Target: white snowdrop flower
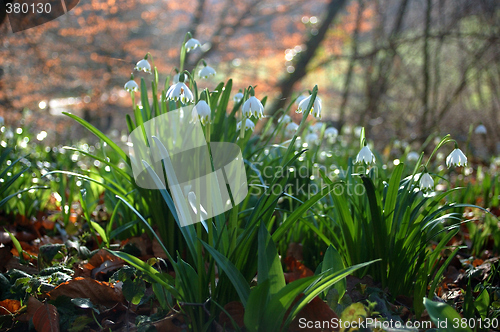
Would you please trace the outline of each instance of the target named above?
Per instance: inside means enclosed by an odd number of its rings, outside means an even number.
[[[126,84],[125,82],[124,89],[129,92],[135,91],[134,92],[138,91],[138,84],[133,80],[129,80]]]
[[[255,116],[256,118],[260,118],[264,116],[264,108],[261,102],[255,96],[251,96],[248,100],[246,100],[242,107],[242,111],[244,116],[248,118],[248,117]]]
[[[408,161],[417,161],[420,157],[420,155],[416,152],[412,151],[408,153],[407,158]]]
[[[208,66],[205,66],[198,72],[198,76],[201,78],[205,79],[209,77],[210,76],[215,76],[216,72],[212,67]]]
[[[370,164],[375,162],[375,157],[367,145],[361,149],[356,158],[356,163],[363,163]]]
[[[189,52],[199,47],[201,48],[201,44],[200,43],[197,39],[191,38],[185,44],[185,45],[187,52]]]
[[[172,80],[173,84],[181,82],[180,81],[180,73],[175,74]],[[187,74],[184,73],[184,82],[185,82],[189,79],[187,75]]]
[[[455,148],[448,156],[446,159],[446,164],[449,169],[452,166],[466,166],[467,164],[467,158],[461,150],[457,148]]]
[[[432,177],[427,173],[424,173],[420,178],[420,183],[419,185],[421,190],[426,191],[433,191],[434,189],[434,181]]]
[[[475,129],[475,134],[487,134],[487,130],[485,126],[482,124],[478,125]]]
[[[315,133],[309,133],[305,138],[305,142],[310,146],[314,145],[318,145],[319,143],[319,136]]]
[[[15,136],[14,135],[13,131],[9,129],[9,131],[8,129],[5,133],[5,138],[7,139],[11,139]]]
[[[193,122],[197,120],[199,118],[201,123],[204,125],[211,122],[211,110],[209,105],[204,100],[200,100],[195,106],[192,110],[192,120]]]
[[[321,113],[322,105],[321,100],[317,95],[316,97],[313,106],[310,110],[306,110],[307,106],[308,106],[311,99],[312,95],[310,95],[302,100],[299,104],[296,112],[298,113],[302,113],[303,111],[310,112],[312,113],[315,118],[321,119]]]
[[[333,138],[338,136],[338,130],[334,127],[328,127],[327,129],[326,127],[324,134],[326,137]]]
[[[254,122],[247,118],[245,122],[245,131],[249,130],[254,131],[255,127],[255,126]],[[241,130],[241,126],[242,122],[241,121],[237,123],[237,130]]]
[[[237,103],[241,101],[243,99],[244,95],[242,92],[238,92],[238,94],[237,92],[233,98],[233,100]]]
[[[300,126],[293,122],[290,122],[285,128],[285,134],[288,136],[293,136],[296,132],[299,127]]]
[[[148,59],[143,59],[138,62],[137,63],[134,69],[138,71],[143,71],[151,74],[151,66],[147,60]]]
[[[287,124],[292,122],[292,118],[289,115],[285,114],[283,115],[278,119],[278,123],[282,123]]]
[[[306,97],[307,99],[307,97],[303,95],[299,95],[301,96],[298,96],[295,102],[297,105],[298,106],[302,100],[303,101]]]
[[[176,101],[180,100],[180,101],[184,103],[192,101],[194,98],[192,93],[188,87],[182,82],[177,82],[179,83],[174,84],[168,89],[166,94],[166,98]]]

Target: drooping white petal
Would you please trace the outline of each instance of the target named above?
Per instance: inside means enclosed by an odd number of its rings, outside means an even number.
[[[364,146],[360,151],[357,156],[356,159],[356,163],[363,163],[370,164],[375,162],[375,157],[373,153],[371,151],[368,146]]]
[[[216,72],[212,67],[208,66],[204,66],[198,73],[198,76],[201,78],[205,79],[209,77],[209,76],[213,76],[217,73]]]
[[[138,62],[137,63],[134,69],[138,71],[143,71],[151,74],[151,66],[147,60],[145,59],[143,59]]]
[[[254,131],[255,127],[255,124],[251,120],[247,118],[245,122],[245,131],[249,130]],[[237,130],[241,130],[242,121],[241,123],[241,121],[237,123]]]
[[[201,123],[204,125],[211,122],[211,110],[209,105],[204,100],[200,100],[195,106],[192,111],[192,120],[195,121],[199,118]]]
[[[197,48],[197,47],[201,47],[201,45],[199,41],[197,39],[191,38],[185,44],[185,45],[187,52],[189,52]]]
[[[174,84],[170,87],[169,88],[166,93],[166,98],[176,101],[180,100],[184,103],[189,102],[191,102],[194,98],[192,93],[188,87],[182,82],[177,82],[179,83]]]
[[[446,159],[446,164],[449,169],[452,166],[466,166],[467,164],[467,158],[465,155],[460,149],[456,148],[450,153]]]
[[[237,92],[233,98],[233,100],[237,103],[241,101],[243,99],[244,95],[243,93],[239,92],[238,93]]]
[[[322,104],[321,100],[317,95],[316,97],[312,107],[310,110],[305,110],[308,106],[311,99],[312,95],[309,96],[305,98],[299,103],[298,108],[296,111],[297,113],[301,113],[305,111],[312,113],[315,118],[321,119],[321,114]]]
[[[126,84],[125,82],[124,89],[129,92],[135,91],[133,92],[138,91],[138,84],[133,80],[129,80]]]
[[[421,175],[420,182],[419,187],[420,185],[420,189],[426,191],[426,190],[433,191],[434,189],[434,181],[432,177],[427,173],[423,173],[425,174]]]
[[[242,111],[244,116],[248,118],[248,117],[255,116],[256,118],[260,118],[264,116],[264,108],[261,102],[255,96],[251,96],[248,100],[246,100],[242,107]]]

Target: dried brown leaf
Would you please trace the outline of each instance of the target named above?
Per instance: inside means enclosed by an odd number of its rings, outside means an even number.
[[[55,306],[47,303],[45,303],[38,308],[33,317],[33,324],[37,332],[59,332],[59,315]]]
[[[114,306],[116,303],[125,301],[121,290],[106,282],[102,282],[86,277],[78,277],[61,284],[47,294],[54,300],[59,296],[64,295],[73,298],[89,298],[93,304],[98,304],[110,307]]]

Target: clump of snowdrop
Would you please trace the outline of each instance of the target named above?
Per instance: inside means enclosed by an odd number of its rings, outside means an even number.
[[[215,76],[216,72],[213,68],[209,66],[203,61],[204,67],[198,72],[198,76],[201,78],[206,79],[211,76]]]
[[[253,132],[255,128],[255,126],[254,122],[247,118],[245,120],[245,131],[247,130],[251,130]],[[237,130],[241,130],[242,121],[239,121],[237,124]]]
[[[192,110],[192,120],[193,122],[199,119],[200,121],[203,125],[207,124],[211,122],[211,111],[210,107],[205,100],[200,100],[195,106]]]
[[[130,80],[124,84],[124,89],[129,92],[134,92],[138,91],[138,85],[134,80],[134,75],[132,74]]]
[[[193,38],[190,38],[185,44],[186,51],[189,52],[199,47],[201,48],[201,44],[200,43],[197,39]]]
[[[457,145],[456,145],[454,150],[450,153],[446,159],[446,165],[449,169],[452,166],[459,166],[459,167],[463,166],[467,166],[467,158],[463,152],[459,149],[458,149]]]
[[[369,165],[373,163],[375,163],[375,157],[367,145],[365,145],[360,151],[357,156],[355,162],[358,163],[364,163]]]
[[[143,71],[151,74],[152,73],[151,68],[151,66],[147,59],[148,59],[148,55],[146,55],[142,60],[138,61],[134,69],[138,71]]]
[[[322,105],[321,100],[317,95],[314,101],[313,106],[308,110],[307,108],[310,102],[312,95],[311,95],[301,100],[298,105],[298,109],[296,111],[297,113],[310,112],[315,117],[319,119],[321,119],[321,113]]]

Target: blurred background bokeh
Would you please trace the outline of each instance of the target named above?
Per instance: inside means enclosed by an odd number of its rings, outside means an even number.
[[[217,70],[217,75],[198,84],[214,89],[218,82],[233,78],[236,89],[257,84],[256,93],[259,99],[267,95],[266,114],[270,115],[280,108],[285,107],[300,93],[305,93],[317,83],[323,103],[323,121],[346,128],[364,125],[371,139],[381,146],[395,140],[420,145],[431,133],[440,136],[449,133],[460,141],[471,140],[474,153],[484,159],[500,151],[499,115],[500,97],[500,2],[495,0],[183,0],[83,0],[67,14],[43,25],[13,34],[7,19],[0,28],[0,114],[10,127],[25,126],[36,132],[44,129],[56,144],[92,135],[61,114],[64,110],[77,114],[118,140],[126,134],[125,113],[132,113],[130,97],[123,87],[136,63],[149,51],[161,75],[160,82],[173,73],[179,61],[179,51],[186,32],[190,31],[203,45],[189,54],[187,68],[193,68],[202,59]],[[481,123],[487,128],[487,134],[471,131]]]

